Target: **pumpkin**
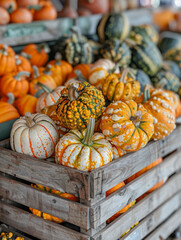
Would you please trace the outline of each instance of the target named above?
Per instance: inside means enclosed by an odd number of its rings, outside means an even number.
[[[86,82],[82,82],[84,83],[73,83],[67,90],[66,88],[62,90],[60,99],[58,100],[56,113],[61,122],[66,128],[71,129],[82,129],[87,127],[89,120],[90,117],[94,117],[97,121],[101,115],[103,111],[103,108],[105,104],[105,101],[101,91],[98,90],[93,86]]]
[[[152,115],[147,112],[143,105],[139,104],[132,100],[123,102],[119,101],[110,104],[106,109],[102,116],[100,126],[102,132],[111,143],[121,149],[127,152],[137,151],[145,146],[151,138],[154,132],[153,118]]]
[[[161,89],[151,89],[150,90],[148,86],[146,86],[143,93],[142,94],[138,99],[135,100],[138,102],[143,102],[143,104],[148,113],[152,114],[152,115],[154,119],[154,133],[152,137],[155,140],[159,140],[170,134],[174,129],[176,127],[175,124],[175,109],[173,101],[173,98],[168,95],[170,94]]]
[[[52,68],[52,72],[56,73],[54,72],[56,72],[57,75],[61,75],[62,77],[62,82],[63,80],[62,84],[64,83],[67,78],[67,76],[71,73],[73,69],[71,65],[67,62],[63,60],[53,60],[49,62],[48,65],[51,65],[55,68]]]
[[[101,89],[102,89],[102,86],[105,79],[110,73],[118,73],[119,71],[116,66],[113,62],[107,59],[100,59],[94,63],[91,68],[89,74],[89,80],[90,84],[94,85],[96,88]]]
[[[88,9],[84,8],[79,8],[78,11],[78,16],[90,16],[91,14],[91,13]]]
[[[13,94],[11,93],[7,93],[7,94],[0,98],[0,101],[7,102],[12,105],[14,104],[15,98]]]
[[[44,92],[41,86],[39,85],[42,84],[51,89],[52,90],[56,88],[56,84],[53,78],[49,75],[47,75],[43,73],[39,73],[39,72],[38,68],[34,66],[33,68],[34,70],[34,78],[30,81],[30,85],[29,90],[30,94],[33,95],[39,96],[42,92]]]
[[[111,12],[113,13],[109,13],[103,16],[99,22],[97,28],[97,33],[99,37],[100,42],[104,43],[106,41],[104,40],[118,39],[121,41],[125,39],[128,35],[130,30],[130,26],[129,21],[127,17],[124,13],[117,13]]]
[[[163,54],[164,54],[169,50],[177,48],[177,49],[181,48],[181,40],[179,34],[178,36],[173,34],[173,32],[163,32],[165,33],[161,35],[160,38],[159,44],[159,48],[162,53]]]
[[[121,157],[125,155],[126,153],[127,155],[127,151],[122,149],[121,148],[116,146],[112,144],[113,152],[113,159],[116,159]]]
[[[54,6],[49,2],[46,3],[45,2],[39,10],[35,11],[34,15],[34,19],[35,21],[48,20],[55,20],[57,17],[57,12]]]
[[[37,100],[39,100],[35,97],[31,95],[27,94],[19,98],[14,102],[14,106],[17,108],[19,113],[23,116],[28,112],[30,112],[32,114],[36,112],[36,108]]]
[[[150,41],[145,41],[143,40],[141,44],[136,44],[132,42],[132,44],[130,41],[130,45],[132,54],[132,60],[131,65],[132,67],[137,69],[138,68],[142,70],[147,74],[150,76],[154,76],[162,66],[162,58],[161,54],[158,49],[156,45]],[[129,41],[130,40],[127,40],[127,44]]]
[[[101,55],[103,58],[108,59],[116,63],[121,67],[126,67],[130,64],[131,60],[131,52],[129,48],[126,43],[122,42],[122,44],[119,40],[115,39],[116,40],[107,40],[100,51]]]
[[[14,107],[10,104],[6,102],[0,101],[0,110],[1,108],[0,115],[0,123],[1,123],[14,119],[19,118],[20,116],[18,112],[15,107]]]
[[[93,0],[89,1],[85,0],[79,0],[78,3],[78,8],[84,8],[89,10],[94,14],[103,14],[108,12],[109,8],[109,4],[108,0],[104,0],[104,4],[103,4],[102,0]]]
[[[176,77],[180,79],[181,81],[181,70],[177,63],[176,63],[172,61],[164,61],[163,64],[162,68],[164,71],[168,71],[176,75]]]
[[[48,53],[50,50],[47,44],[41,43],[43,44],[38,45],[34,44],[29,44],[24,47],[21,54],[25,57],[29,59],[29,60],[32,65],[36,65],[38,67],[44,66],[48,60]]]
[[[80,75],[80,73],[83,77],[84,78],[87,80],[89,76],[90,65],[86,64],[78,64],[78,65],[74,67],[72,72],[68,75],[67,79],[70,80],[68,79],[79,77]]]
[[[28,9],[24,8],[20,8],[16,10],[11,13],[10,19],[11,23],[31,23],[33,19],[31,12]]]
[[[63,17],[72,18],[77,18],[78,17],[78,13],[77,12],[74,8],[69,5],[65,5],[63,9],[60,11],[58,15],[60,16],[58,17],[62,17],[65,18]]]
[[[61,68],[58,69],[56,66],[48,64],[44,70],[43,68],[43,73],[47,75],[50,75],[54,80],[56,84],[56,86],[58,86],[62,85],[64,81],[63,80],[62,74],[61,72]]]
[[[169,95],[173,100],[173,102],[175,110],[175,118],[179,117],[181,114],[181,103],[180,99],[178,95],[172,91],[167,91],[167,92]]]
[[[179,66],[181,69],[181,48],[175,48],[168,50],[165,55],[165,57],[168,61],[169,60],[176,62]]]
[[[22,237],[20,237],[16,235],[11,232],[5,233],[6,232],[2,232],[0,235],[0,240],[24,240],[24,238]]]
[[[10,142],[12,150],[21,153],[26,154],[32,156],[36,158],[44,159],[50,157],[54,152],[56,144],[58,141],[58,132],[55,124],[54,123],[47,115],[38,113],[34,114],[26,113],[26,115],[15,121],[12,128],[10,138]]]
[[[27,72],[21,72],[17,73],[10,73],[3,76],[0,80],[0,91],[2,95],[6,95],[10,92],[13,93],[14,97],[17,98],[22,96],[26,94],[28,94],[27,93],[29,89],[29,83],[25,77],[25,76],[29,76],[29,73]]]
[[[99,133],[94,134],[95,118],[90,118],[88,126],[86,130],[72,130],[61,138],[57,144],[55,150],[55,159],[56,163],[62,164],[62,165],[81,170],[88,171],[98,168],[112,161],[113,156],[111,144],[105,138],[103,134]]]
[[[10,47],[9,47],[6,45],[0,44],[0,67],[1,65],[0,70],[0,76],[15,71],[16,66],[15,59],[15,54],[14,50]]]
[[[56,103],[60,97],[61,95],[61,91],[65,88],[64,86],[60,86],[56,88],[53,90],[51,90],[47,87],[40,83],[40,85],[44,91],[44,93],[42,93],[38,99],[36,106],[36,112],[39,112],[44,108],[48,106],[50,106],[56,104]]]
[[[20,8],[23,7],[21,8],[26,8],[26,7],[34,5],[38,5],[39,0],[38,2],[38,0],[17,0],[18,7]]]
[[[9,13],[5,10],[7,9],[2,8],[1,6],[0,9],[0,17],[1,15],[0,21],[0,25],[5,25],[9,23],[10,19]]]
[[[168,29],[169,25],[170,22],[174,20],[174,13],[171,9],[167,8],[166,9],[162,9],[157,11],[154,11],[153,16],[153,23],[157,26],[158,26],[161,31]]]
[[[24,57],[20,55],[15,55],[16,65],[16,71],[18,72],[25,71],[30,73],[32,72],[32,68],[30,62]]]
[[[66,134],[69,130],[70,129],[65,128],[61,123],[57,116],[56,111],[56,106],[55,104],[50,106],[49,106],[42,109],[41,112],[43,114],[45,114],[51,118],[54,122],[57,127],[60,137]]]
[[[78,198],[73,195],[66,193],[65,193],[62,191],[60,191],[48,188],[49,187],[45,187],[41,185],[36,184],[38,185],[30,185],[33,187],[43,191],[57,195],[60,197],[74,201],[78,201]],[[29,208],[31,212],[35,215],[39,217],[42,217],[44,219],[58,223],[61,223],[65,221],[61,219],[50,215],[42,212],[38,210],[31,208]]]
[[[119,74],[110,74],[104,81],[102,91],[103,91],[103,95],[108,98],[109,101],[128,100],[133,99],[139,95],[140,93],[140,83],[132,78],[131,73],[130,75],[129,69],[123,69],[121,73]]]
[[[121,182],[115,186],[107,191],[106,192],[106,197],[107,197],[122,187],[126,185],[125,184],[124,182]]]
[[[16,0],[0,0],[0,7],[1,7],[7,10],[11,8],[12,12],[13,11],[17,9],[17,5]]]
[[[160,70],[156,75],[151,78],[152,84],[153,82],[154,87],[158,88],[162,88],[168,90],[175,91],[173,92],[177,93],[179,92],[180,82],[179,80],[176,76],[176,75],[168,71]]]

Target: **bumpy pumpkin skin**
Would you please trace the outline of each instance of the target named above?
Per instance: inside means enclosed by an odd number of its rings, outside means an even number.
[[[23,240],[25,239],[21,237],[17,237],[19,236],[13,234],[12,232],[7,232],[9,233],[2,232],[0,235],[0,240]]]
[[[32,156],[36,158],[44,159],[50,157],[54,152],[56,144],[58,141],[58,132],[56,126],[52,120],[47,116],[43,114],[38,113],[36,114],[32,114],[32,115],[29,113],[17,120],[16,121],[13,125],[11,132],[10,138],[10,142],[12,150],[21,153],[26,154]]]
[[[58,101],[57,103],[57,107],[56,112],[59,119],[62,125],[69,129],[79,129],[86,128],[88,124],[90,116],[96,119],[96,122],[102,114],[104,105],[105,105],[105,101],[101,91],[98,90],[93,86],[86,82],[82,83],[77,84],[73,84],[68,88],[70,89],[63,89],[61,93],[62,95]]]
[[[150,89],[150,93],[148,99],[144,97],[144,93],[135,101],[139,102],[144,102],[143,105],[149,113],[153,115],[154,121],[154,133],[152,137],[155,140],[159,140],[165,137],[171,133],[174,129],[176,127],[175,122],[175,109],[173,99],[167,92],[161,89]],[[144,99],[146,100],[145,103]]]
[[[119,101],[110,104],[106,109],[101,119],[100,127],[103,133],[110,142],[118,148],[124,151],[129,152],[136,151],[144,147],[148,142],[151,138],[154,132],[153,118],[151,114],[147,113],[146,109],[141,105],[132,100],[123,102]]]
[[[139,82],[134,80],[129,72],[129,71],[130,70],[126,69],[119,74],[111,74],[104,80],[103,85],[103,89],[102,87],[103,94],[109,101],[128,100],[134,99],[136,96],[137,98],[140,93],[140,84]]]
[[[113,157],[112,148],[111,144],[106,140],[104,135],[100,133],[94,133],[94,126],[91,130],[91,135],[89,134],[90,122],[89,123],[87,130],[77,131],[79,130],[72,130],[61,138],[56,146],[55,151],[55,159],[56,163],[62,164],[62,165],[73,168],[85,171],[90,171],[94,169],[98,168],[112,161]]]
[[[4,75],[5,74],[10,73],[14,71],[15,71],[16,67],[15,58],[15,53],[13,49],[12,48],[2,44],[0,44],[0,67],[1,65],[0,72],[0,76]]]

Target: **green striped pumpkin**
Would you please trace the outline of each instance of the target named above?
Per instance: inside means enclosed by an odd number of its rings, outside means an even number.
[[[179,66],[181,69],[181,48],[174,48],[169,50],[168,50],[165,55],[165,59],[170,60],[176,62]]]
[[[152,84],[153,82],[154,87],[158,88],[162,88],[168,90],[175,91],[173,92],[178,93],[179,91],[180,82],[178,78],[172,73],[168,71],[160,70],[155,76],[151,78]]]
[[[181,80],[181,70],[178,65],[178,64],[172,61],[166,60],[168,61],[164,61],[163,64],[162,69],[166,71],[169,71],[174,74]]]
[[[166,36],[161,37],[158,45],[161,52],[164,54],[169,50],[175,48],[181,48],[181,40],[180,36],[178,37],[177,37],[171,33],[168,32]]]
[[[115,39],[116,40],[107,40],[102,48],[101,47],[100,53],[102,58],[108,59],[114,62],[120,66],[121,67],[126,67],[130,64],[131,60],[131,52],[129,48],[126,43],[122,42],[122,44],[119,40]]]
[[[130,26],[129,21],[127,17],[124,13],[111,13],[103,16],[99,22],[97,28],[97,33],[99,37],[100,42],[104,43],[107,40],[115,39],[119,39],[121,41],[125,39],[128,35],[130,30]]]
[[[131,67],[136,68],[138,68],[142,70],[147,74],[150,76],[153,76],[158,72],[162,65],[162,58],[161,54],[155,44],[150,41],[145,41],[141,43],[143,44],[132,44],[131,49],[132,54],[132,58]]]

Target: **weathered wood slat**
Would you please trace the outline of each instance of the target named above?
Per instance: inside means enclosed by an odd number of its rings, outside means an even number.
[[[89,208],[85,205],[68,200],[46,192],[41,191],[30,186],[8,178],[0,175],[0,194],[3,198],[13,200],[11,201],[17,202],[23,205],[37,209],[54,216],[62,219],[68,222],[76,225],[85,229],[89,229]]]
[[[90,240],[89,236],[86,235],[65,227],[59,224],[54,223],[47,220],[45,220],[25,211],[15,207],[2,202],[0,202],[0,221],[3,221],[4,223],[9,225],[19,230],[38,238],[42,240],[52,239],[53,240]]]
[[[174,132],[165,138],[159,141],[149,143],[146,147],[140,150],[133,153],[129,154],[110,163],[102,167],[91,172],[91,197],[96,199],[96,196],[100,195],[120,182],[126,179],[159,158],[165,156],[181,146],[181,127],[179,124]]]
[[[71,193],[79,197],[85,199],[83,198],[89,199],[89,187],[88,189],[89,181],[89,174],[78,170],[69,168],[64,166],[49,162],[45,160],[39,160],[29,156],[15,152],[11,150],[5,149],[0,147],[0,171],[19,178],[35,183],[52,188],[53,189],[60,190],[66,192]]]
[[[151,232],[164,221],[169,217],[177,210],[181,207],[181,193],[180,193],[178,194],[177,194],[166,202],[161,206],[153,212],[142,221],[126,235],[122,238],[120,239],[123,240],[140,240],[145,239],[146,236]]]
[[[110,236],[112,240],[117,240],[123,233],[137,222],[144,218],[167,200],[181,190],[181,184],[180,186],[181,178],[181,173],[178,173],[172,177],[159,189],[151,193],[145,198],[139,202],[133,207],[110,224],[103,230],[97,234],[91,239],[94,240],[110,240]]]
[[[162,180],[168,177],[181,168],[181,160],[180,162],[181,155],[181,151],[180,153],[179,151],[174,153],[169,156],[160,164],[146,173],[142,175],[138,178],[128,184],[102,201],[94,207],[91,208],[91,227],[96,228],[110,217],[112,216],[121,209],[127,205],[127,204],[141,196],[156,184]]]
[[[177,229],[181,224],[181,209],[180,209],[170,217],[167,221],[162,224],[155,230],[149,235],[144,239],[146,240],[160,240],[160,236],[164,239],[165,239]]]
[[[5,140],[0,141],[0,147],[6,148],[10,148],[10,140],[9,139],[5,139]]]

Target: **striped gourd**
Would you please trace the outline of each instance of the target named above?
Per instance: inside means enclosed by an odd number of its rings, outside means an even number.
[[[162,68],[166,71],[169,71],[174,74],[181,80],[181,70],[176,62],[171,61],[167,60],[169,61],[164,61],[163,64]]]
[[[181,48],[175,48],[168,50],[165,55],[165,57],[168,61],[169,60],[176,62],[179,66],[181,69]]]
[[[159,46],[160,51],[164,54],[169,50],[175,48],[181,48],[181,39],[179,34],[175,34],[171,32],[164,32],[162,36],[160,37]]]

